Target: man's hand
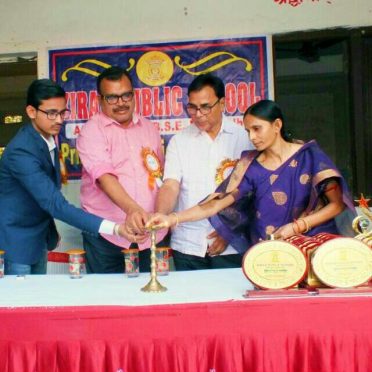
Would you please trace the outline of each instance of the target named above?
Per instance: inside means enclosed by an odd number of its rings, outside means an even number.
[[[124,238],[131,242],[138,243],[143,243],[148,239],[148,235],[146,234],[137,234],[132,231],[125,223],[121,224],[120,223],[118,230],[119,235]]]
[[[138,235],[142,235],[146,234],[146,230],[145,226],[147,222],[149,219],[150,215],[142,209],[138,208],[128,212],[127,215],[125,223],[127,230],[131,233],[137,234]]]
[[[126,191],[115,176],[111,174],[104,174],[96,181],[102,190],[110,199],[116,205],[127,214],[126,222],[126,231],[122,233],[143,236],[146,232],[144,226],[148,219],[148,213],[143,210],[137,203]]]
[[[219,255],[226,250],[226,248],[228,244],[226,240],[220,236],[218,234],[215,230],[206,237],[209,239],[214,239],[213,243],[208,246],[207,253],[210,256],[214,256]]]

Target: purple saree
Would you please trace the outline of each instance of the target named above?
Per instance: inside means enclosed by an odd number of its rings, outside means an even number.
[[[294,155],[274,171],[264,168],[256,159],[259,153],[255,151],[244,152],[239,162],[228,179],[221,184],[214,194],[210,196],[207,200],[224,197],[227,193],[232,193],[235,199],[235,203],[209,219],[216,231],[241,253],[245,252],[249,247],[255,244],[261,239],[266,239],[267,235],[272,233],[281,226],[312,213],[325,205],[324,191],[329,180],[336,179],[342,190],[346,213],[351,217],[355,215],[355,211],[352,200],[348,195],[348,191],[346,183],[331,160],[319,147],[315,141],[310,141],[302,146]],[[326,232],[336,234],[342,233],[335,219],[311,229],[306,235],[314,235],[321,232]],[[348,217],[346,224],[351,223]]]

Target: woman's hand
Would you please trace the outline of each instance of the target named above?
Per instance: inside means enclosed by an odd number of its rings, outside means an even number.
[[[146,224],[146,228],[149,229],[154,229],[158,230],[159,229],[168,228],[174,226],[178,223],[178,219],[176,214],[174,213],[173,213],[169,215],[165,215],[160,213],[156,213],[150,217]]]
[[[294,235],[296,235],[296,231],[295,233],[293,226],[293,223],[289,223],[287,224],[282,226],[274,232],[274,238],[277,239],[286,239]]]

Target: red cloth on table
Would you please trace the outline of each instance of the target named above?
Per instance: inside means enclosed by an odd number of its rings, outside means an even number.
[[[74,371],[177,372],[195,371],[216,372],[249,372],[253,371],[268,372],[299,372],[303,371],[332,372],[372,371],[372,298],[367,297],[349,298],[317,298],[241,301],[180,305],[130,307],[110,306],[95,307],[27,308],[0,309],[0,371],[18,372],[37,371]]]

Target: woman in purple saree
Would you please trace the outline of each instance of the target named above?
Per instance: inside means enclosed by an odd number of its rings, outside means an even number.
[[[210,222],[218,233],[222,237],[241,253],[245,252],[247,248],[270,236],[277,238],[286,238],[297,234],[314,235],[320,232],[324,232],[336,234],[347,233],[338,222],[336,217],[347,214],[352,217],[355,213],[352,201],[349,196],[346,183],[333,163],[313,140],[307,143],[291,142],[286,136],[283,124],[283,116],[279,107],[274,101],[263,100],[249,107],[244,115],[244,125],[256,150],[244,152],[231,175],[219,187],[216,192],[193,208],[165,216],[156,213],[147,224],[156,228],[172,226],[184,222],[210,217]],[[346,226],[351,219],[347,218]]]

